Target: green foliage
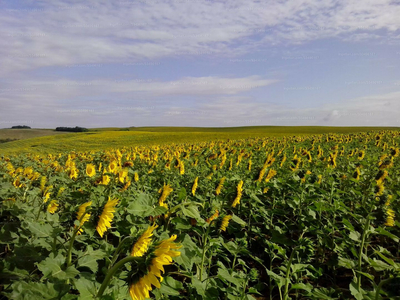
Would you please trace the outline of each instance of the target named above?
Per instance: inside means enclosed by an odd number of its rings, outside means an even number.
[[[350,134],[315,134],[284,137],[243,138],[185,144],[161,144],[154,146],[141,146],[95,151],[70,151],[43,155],[29,154],[0,156],[0,244],[1,294],[9,299],[128,299],[129,287],[147,274],[161,242],[176,234],[180,255],[171,258],[171,264],[165,264],[160,288],[152,287],[151,298],[158,299],[252,299],[259,297],[271,299],[393,299],[400,294],[399,210],[400,182],[400,135],[398,131],[373,131]],[[133,133],[143,139],[156,141],[161,129],[151,132],[132,127],[130,132],[113,131],[114,147],[132,138]],[[110,140],[109,133],[99,131],[88,134],[63,135],[64,141],[88,142],[88,149],[93,141]],[[143,235],[152,225],[156,226],[141,257],[132,257],[133,246],[143,240]],[[204,129],[191,137],[202,140],[213,131]],[[110,221],[101,237],[100,220]],[[106,206],[113,199],[119,199],[115,207]],[[189,131],[182,130],[175,135],[181,137]],[[219,194],[215,191],[225,177]],[[232,133],[227,128],[220,138]],[[301,161],[298,166],[291,164],[294,159]],[[356,168],[360,171],[358,179],[354,175]]]

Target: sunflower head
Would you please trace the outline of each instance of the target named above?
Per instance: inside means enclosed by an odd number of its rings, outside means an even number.
[[[381,182],[379,182],[375,187],[375,195],[378,196],[382,196],[385,188],[384,187],[383,183]]]
[[[147,228],[134,245],[131,252],[131,256],[137,257],[141,257],[148,249],[151,242],[151,238],[153,235],[153,231],[159,226],[157,225],[152,225]]]
[[[365,151],[361,150],[358,152],[358,159],[361,160],[365,157]]]
[[[226,215],[222,220],[222,222],[220,228],[221,231],[226,231],[227,226],[228,228],[229,223],[232,218],[232,215]]]
[[[116,172],[117,174],[118,164],[115,160],[111,162],[108,167],[108,172],[111,173],[116,174]]]
[[[94,165],[92,164],[88,164],[86,167],[86,175],[90,177],[92,177],[96,174],[96,170]]]
[[[51,213],[52,214],[54,214],[58,208],[59,204],[58,204],[57,200],[51,200],[47,208],[47,211]]]
[[[153,288],[153,286],[160,288],[161,287],[160,283],[163,279],[162,275],[165,271],[163,266],[172,264],[173,260],[172,258],[180,255],[180,252],[176,251],[177,249],[182,248],[180,244],[174,242],[176,238],[176,234],[171,237],[156,244],[155,244],[153,253],[147,256],[145,260],[144,259],[145,264],[140,263],[139,268],[141,272],[134,275],[134,280],[131,280],[129,291],[130,295],[133,300],[143,300],[150,297],[149,293]],[[143,270],[144,265],[147,265],[147,270]],[[145,275],[140,275],[141,273]]]
[[[399,148],[396,148],[392,147],[391,150],[390,155],[394,157],[395,157],[399,156],[400,152]]]
[[[106,232],[108,228],[111,228],[111,223],[114,216],[114,212],[116,211],[116,208],[115,208],[119,201],[119,199],[115,199],[111,200],[110,196],[107,202],[104,207],[102,213],[99,218],[98,224],[96,228],[97,231],[102,238],[105,232]]]
[[[395,212],[390,208],[389,207],[386,211],[386,215],[387,215],[386,219],[386,223],[383,225],[387,226],[392,227],[395,225],[394,217],[395,219]]]
[[[91,206],[92,202],[93,201],[89,201],[79,206],[77,216],[77,220],[80,221],[79,229],[78,234],[80,234],[83,232],[82,228],[81,228],[86,221],[89,220],[90,216],[91,216],[90,214],[86,212],[88,207]]]

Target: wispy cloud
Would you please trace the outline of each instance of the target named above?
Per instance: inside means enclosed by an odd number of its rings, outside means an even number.
[[[360,40],[382,38],[382,29],[384,37],[395,37],[400,25],[400,6],[391,1],[382,0],[374,1],[324,1],[308,0],[276,2],[268,1],[261,3],[256,0],[243,2],[238,0],[225,2],[171,0],[173,1],[117,1],[113,2],[99,1],[84,5],[61,1],[40,1],[35,8],[20,9],[5,5],[0,12],[0,23],[3,30],[0,57],[3,73],[43,67],[82,63],[111,63],[179,56],[182,52],[191,55],[198,53],[211,53],[215,55],[233,56],[251,51],[255,47],[265,46],[282,43],[303,43],[307,41],[330,37],[335,37],[345,40]]]
[[[400,45],[400,4],[389,0],[360,1],[316,0],[265,1],[249,0],[214,1],[202,0],[90,1],[78,3],[59,0],[42,0],[23,3],[8,1],[0,3],[0,118],[5,122],[20,119],[35,122],[40,126],[70,125],[79,124],[91,127],[97,126],[132,125],[133,119],[140,125],[192,125],[199,126],[270,125],[327,125],[398,124],[398,85],[392,83],[399,77],[397,59],[376,56],[375,50],[356,51],[351,48],[355,44],[385,46],[384,52],[391,52],[393,45]],[[321,80],[337,66],[341,75],[335,80]],[[315,103],[312,109],[301,107],[301,101],[310,95]],[[334,102],[328,105],[319,98],[322,94]],[[370,80],[383,82],[379,86],[367,84]],[[338,52],[327,56],[332,44]],[[377,64],[386,66],[380,75]],[[351,64],[358,67],[358,72],[346,66]],[[337,85],[338,81],[359,83]],[[270,97],[275,98],[275,106],[269,102]],[[331,93],[334,86],[342,87]],[[368,73],[376,76],[365,78]],[[394,77],[390,83],[386,77]],[[342,51],[342,45],[349,46]],[[207,64],[198,62],[205,59]]]

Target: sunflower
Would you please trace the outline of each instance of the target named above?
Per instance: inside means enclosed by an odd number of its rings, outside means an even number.
[[[103,174],[101,178],[99,183],[102,185],[108,185],[110,181],[111,181],[109,176],[104,174],[104,171]]]
[[[133,162],[131,161],[126,161],[123,165],[123,167],[132,167],[133,166]]]
[[[386,223],[383,225],[387,226],[392,227],[395,225],[394,216],[395,218],[395,213],[392,209],[388,208],[386,212],[387,216]]]
[[[131,182],[129,179],[124,186],[123,188],[119,189],[119,192],[122,192],[128,189],[131,184]]]
[[[134,245],[131,252],[131,256],[137,257],[141,257],[148,249],[151,239],[153,232],[158,226],[159,225],[154,225],[148,227],[143,234],[142,234]]]
[[[298,155],[295,155],[291,163],[290,169],[293,171],[296,171],[299,167],[301,160],[300,156],[298,159],[297,156]]]
[[[377,183],[378,184],[383,183],[384,179],[387,177],[388,173],[388,171],[386,170],[380,170],[376,176],[375,179]]]
[[[90,177],[93,177],[96,173],[95,166],[92,164],[88,164],[86,167],[86,175]]]
[[[135,182],[139,181],[139,176],[137,172],[135,172],[134,176],[134,180]]]
[[[360,174],[361,174],[359,169],[358,166],[355,170],[354,174],[353,172],[353,177],[355,180],[359,180],[360,178]]]
[[[226,161],[227,157],[226,158],[226,153],[224,153],[221,159],[221,163],[220,163],[219,167],[221,170],[224,165]]]
[[[258,179],[257,180],[258,182],[262,182],[261,181],[265,174],[267,168],[268,167],[264,164],[262,169],[260,170]]]
[[[218,218],[219,214],[219,211],[217,210],[215,210],[215,212],[211,217],[206,219],[206,222],[209,223],[210,223],[217,218]]]
[[[280,167],[282,167],[287,158],[286,159],[286,155],[285,153],[280,164]]]
[[[125,181],[128,177],[128,169],[124,168],[125,169],[121,169],[118,173],[118,178],[121,183],[125,183]]]
[[[192,193],[194,197],[196,190],[198,186],[198,178],[197,176],[192,187]]]
[[[362,150],[361,149],[358,153],[358,159],[361,160],[365,157],[365,152]]]
[[[390,168],[393,166],[393,157],[390,158],[392,159],[388,159],[382,160],[379,162],[379,168],[380,170]]]
[[[169,265],[173,262],[172,257],[180,256],[180,252],[174,250],[180,249],[181,245],[174,242],[176,235],[172,235],[171,238],[162,241],[156,248],[154,252],[154,257],[151,261],[147,274],[143,276],[137,281],[130,285],[129,292],[132,300],[143,300],[150,297],[149,293],[152,289],[152,285],[158,288],[161,287],[160,283],[163,279],[161,273],[162,271],[164,274],[164,265]]]
[[[70,169],[69,176],[72,180],[73,179],[77,179],[78,175],[78,169],[76,167],[73,167]]]
[[[397,148],[391,147],[391,153],[390,151],[391,156],[395,157],[399,156],[400,151],[399,148]]]
[[[320,145],[318,145],[317,156],[319,158],[323,155],[323,151],[320,147]]]
[[[18,187],[16,188],[20,188],[24,186],[23,185],[20,181],[20,180],[21,179],[19,175],[13,182],[13,186]]]
[[[45,203],[49,200],[51,193],[46,190],[44,194],[43,199],[44,203]]]
[[[52,214],[54,214],[57,209],[59,205],[57,202],[57,200],[51,200],[47,208],[47,211],[51,213]]]
[[[269,154],[266,160],[264,165],[268,168],[268,167],[272,166],[273,162],[277,159],[274,158],[274,150],[273,152]]]
[[[387,198],[386,203],[385,201],[385,206],[390,206],[391,202],[393,196],[392,195],[388,195]]]
[[[312,157],[310,152],[308,150],[306,154],[308,161],[308,162],[312,162]]]
[[[226,177],[225,177],[221,178],[221,179],[216,189],[216,195],[219,195],[220,194],[224,183],[226,179]]]
[[[109,199],[104,207],[103,211],[99,218],[98,224],[96,228],[97,231],[102,238],[105,232],[106,232],[108,228],[111,228],[111,222],[113,218],[114,214],[115,210],[116,211],[115,207],[118,203],[118,199],[111,200],[109,196]]]
[[[226,215],[222,220],[222,222],[220,228],[221,231],[226,231],[227,226],[229,225],[229,221],[232,219],[232,215]]]
[[[243,181],[241,180],[238,185],[237,188],[237,195],[232,204],[233,209],[234,208],[238,205],[236,204],[240,204],[240,200],[242,196],[242,190],[243,192],[242,186],[243,188]]]
[[[111,173],[116,174],[118,167],[118,165],[116,161],[115,160],[111,162],[108,167],[108,172]]]
[[[383,183],[384,182],[379,182],[375,187],[375,194],[376,196],[380,196],[383,195],[384,189],[385,189]]]
[[[180,161],[179,164],[179,174],[182,175],[185,173],[185,169],[183,161]]]
[[[81,222],[80,223],[79,227],[78,234],[80,234],[84,231],[81,228],[86,221],[89,220],[89,219],[91,215],[88,213],[86,213],[86,208],[92,204],[92,201],[89,201],[79,206],[78,212],[77,215],[77,220]]]
[[[47,180],[48,179],[44,176],[42,176],[40,180],[40,187],[41,191],[44,191]]]
[[[319,176],[318,174],[318,179],[317,183],[320,184],[321,184],[322,180],[322,174],[320,174]]]
[[[10,175],[11,175],[13,174],[15,170],[12,164],[10,163],[12,162],[8,162],[6,167]]]
[[[304,183],[305,183],[306,179],[306,176],[312,174],[312,172],[308,170],[306,172],[302,171],[300,172],[299,177],[301,178],[301,182]]]
[[[56,197],[59,198],[65,189],[65,187],[60,187],[60,189],[59,189],[57,194]]]
[[[274,177],[277,173],[278,172],[272,169],[270,169],[265,180],[266,183],[268,183],[272,177]]]
[[[28,177],[29,179],[29,177],[33,172],[33,168],[31,167],[26,167],[24,170],[23,175]]]
[[[336,157],[337,157],[336,153],[332,153],[329,155],[328,162],[328,167],[331,167],[331,165],[334,169],[336,166]]]
[[[159,205],[167,208],[168,206],[164,202],[169,194],[173,191],[173,187],[172,189],[169,185],[164,185],[162,189],[162,193],[159,199]]]

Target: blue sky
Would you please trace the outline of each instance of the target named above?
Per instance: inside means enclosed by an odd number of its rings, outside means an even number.
[[[148,126],[205,126],[306,125],[339,126],[400,126],[400,2],[387,0],[359,1],[318,1],[314,0],[268,1],[243,0],[219,1],[194,0],[82,1],[39,0],[33,1],[0,1],[0,129],[23,123],[39,129],[60,126],[107,127]]]

